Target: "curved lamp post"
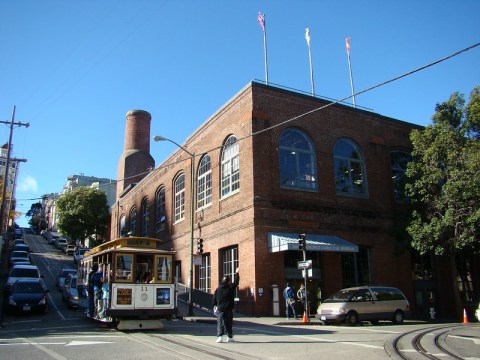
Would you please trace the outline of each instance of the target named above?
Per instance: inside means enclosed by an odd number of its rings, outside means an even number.
[[[190,152],[184,147],[173,140],[157,135],[152,138],[156,142],[163,141],[167,141],[172,143],[184,151],[190,156],[191,160],[191,164],[190,170],[191,174],[190,183],[191,187],[190,206],[190,261],[189,284],[189,300],[188,315],[193,317],[193,300],[192,296],[193,292],[193,259],[194,219],[194,162],[195,154]]]

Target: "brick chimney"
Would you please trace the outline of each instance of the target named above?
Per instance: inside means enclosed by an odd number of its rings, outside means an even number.
[[[150,154],[150,131],[151,115],[147,111],[139,110],[129,110],[126,115],[126,121],[124,149],[119,161],[117,176],[117,200],[122,192],[132,184],[138,183],[141,180],[148,174],[148,170],[155,168],[155,163],[153,158]]]

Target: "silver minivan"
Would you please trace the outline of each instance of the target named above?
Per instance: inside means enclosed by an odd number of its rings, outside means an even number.
[[[402,292],[398,289],[393,287],[377,286],[363,286],[343,289],[327,299],[318,307],[316,317],[326,324],[344,322],[350,325],[354,325],[362,321],[368,321],[375,323],[381,320],[389,320],[396,324],[402,324],[405,318],[410,315],[410,307],[408,301]]]

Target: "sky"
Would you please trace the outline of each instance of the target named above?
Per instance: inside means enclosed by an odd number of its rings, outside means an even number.
[[[146,110],[152,114],[151,135],[160,135],[183,144],[189,136],[224,104],[252,80],[265,81],[264,36],[256,17],[260,11],[265,14],[269,84],[307,93],[311,92],[309,53],[304,30],[310,28],[312,67],[316,96],[339,100],[351,94],[348,60],[345,45],[345,37],[350,37],[350,57],[355,91],[359,92],[460,51],[480,42],[480,0],[391,0],[339,1],[307,0],[288,1],[168,0],[1,0],[0,8],[0,120],[10,122],[15,105],[15,122],[30,123],[29,127],[22,126],[13,128],[12,156],[28,160],[20,165],[16,190],[17,210],[24,214],[45,194],[61,192],[68,176],[81,174],[116,180],[118,162],[123,150],[126,112],[133,109]],[[376,113],[420,125],[429,125],[436,105],[457,91],[468,97],[474,86],[480,85],[480,45],[450,59],[355,97],[356,104]],[[151,153],[158,167],[176,148],[167,142],[151,142]],[[0,143],[8,143],[10,125],[0,124]],[[23,215],[16,222],[27,227],[28,219]]]

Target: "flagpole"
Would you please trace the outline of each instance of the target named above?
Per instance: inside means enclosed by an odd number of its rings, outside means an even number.
[[[350,37],[346,38],[346,45],[348,61],[349,67],[350,81],[352,97],[352,101],[354,108],[356,108],[355,95],[353,79],[351,63],[350,54],[350,45],[349,43]]]
[[[264,53],[265,73],[266,83],[268,86],[268,70],[267,53],[267,38],[266,34],[267,30],[266,25],[266,20],[265,15],[263,15],[264,19]]]
[[[267,50],[267,46],[266,25],[266,19],[265,15],[261,12],[259,12],[257,19],[262,29],[264,37],[264,57],[265,77],[265,81],[268,86],[268,71]]]
[[[315,96],[314,83],[313,71],[312,58],[311,52],[310,37],[310,30],[308,27],[306,30],[305,37],[307,42],[308,48],[309,57],[310,69],[310,76],[311,82],[312,96]]]

